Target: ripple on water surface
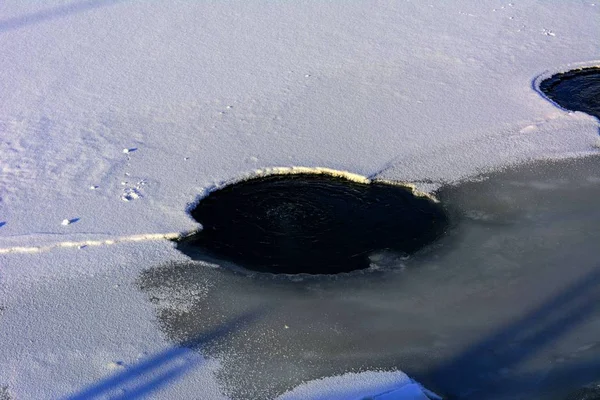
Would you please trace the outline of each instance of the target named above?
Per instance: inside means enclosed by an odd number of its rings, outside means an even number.
[[[416,194],[410,187],[382,182],[358,182],[338,176],[302,173],[294,174],[272,175],[248,180],[227,186],[209,194],[190,213],[203,227],[202,231],[180,242],[178,247],[194,258],[206,259],[208,254],[252,270],[275,273],[288,273],[329,274],[369,268],[372,254],[380,250],[392,250],[402,254],[412,254],[431,243],[441,235],[447,226],[447,219],[442,207],[429,197]]]
[[[540,90],[549,98],[562,107],[568,110],[585,112],[600,119],[600,67],[590,67],[557,74],[547,79],[543,80],[540,84]]]

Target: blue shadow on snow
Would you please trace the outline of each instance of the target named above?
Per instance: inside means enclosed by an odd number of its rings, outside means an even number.
[[[85,400],[110,398],[116,400],[144,398],[150,393],[158,390],[203,364],[201,357],[190,349],[199,349],[205,345],[227,336],[234,332],[247,326],[258,319],[262,313],[261,311],[254,311],[242,315],[233,319],[219,327],[203,334],[176,347],[172,347],[143,360],[139,363],[88,387],[75,394],[65,397],[64,400]]]
[[[4,32],[21,28],[39,23],[64,17],[74,14],[85,12],[104,7],[113,5],[124,2],[126,0],[93,0],[77,3],[72,3],[65,5],[47,9],[42,11],[36,12],[22,16],[5,19],[0,21],[0,32]]]

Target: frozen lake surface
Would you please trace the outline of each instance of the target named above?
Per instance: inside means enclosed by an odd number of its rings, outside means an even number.
[[[452,228],[442,241],[408,258],[382,253],[370,257],[378,267],[335,277],[248,275],[190,260],[167,240],[199,229],[187,211],[194,198],[235,178],[297,167],[334,169],[396,182],[410,182],[427,193],[480,173],[531,160],[575,158],[599,154],[598,118],[557,107],[540,91],[540,81],[570,70],[597,67],[600,8],[595,0],[573,2],[521,1],[384,2],[150,1],[78,0],[6,1],[0,6],[0,344],[0,398],[46,399],[94,393],[117,398],[144,394],[157,399],[226,399],[221,387],[235,398],[262,398],[281,393],[302,381],[363,368],[400,369],[438,391],[474,397],[505,379],[514,392],[538,392],[554,381],[565,391],[595,377],[586,375],[598,335],[593,323],[592,286],[577,289],[581,321],[558,321],[563,330],[543,340],[512,339],[511,326],[535,319],[527,315],[555,298],[581,279],[593,286],[594,226],[593,185],[582,186],[591,175],[567,182],[563,201],[560,187],[548,190],[548,179],[531,176],[529,181],[501,178],[508,200],[477,182],[439,192],[452,214]],[[554,199],[563,214],[509,199],[538,191],[545,203]],[[508,356],[470,357],[511,342]],[[205,350],[208,360],[199,352],[174,346],[174,341]],[[533,340],[540,345],[523,356],[519,351]],[[556,181],[569,178],[570,167],[553,175]],[[366,389],[358,375],[346,374],[354,384]],[[556,319],[569,314],[551,303]],[[546,326],[543,321],[532,324],[534,333]],[[569,374],[578,377],[567,386]]]
[[[523,165],[442,189],[437,194],[452,216],[452,229],[438,243],[406,260],[390,254],[380,254],[374,268],[330,276],[291,276],[256,273],[242,273],[196,261],[163,264],[146,270],[139,279],[139,286],[155,304],[162,329],[172,341],[193,347],[196,339],[216,330],[227,330],[228,334],[198,346],[204,354],[221,359],[223,366],[218,375],[229,396],[236,399],[264,399],[274,397],[307,380],[366,369],[400,369],[438,393],[460,399],[505,399],[530,398],[563,399],[579,388],[600,379],[600,268],[597,255],[600,236],[600,161],[599,157]]]

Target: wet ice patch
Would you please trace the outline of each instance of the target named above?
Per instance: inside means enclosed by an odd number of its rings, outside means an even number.
[[[540,90],[550,99],[567,110],[584,112],[600,119],[600,67],[588,67],[557,74],[547,79],[543,80],[540,84]]]
[[[418,195],[409,187],[381,182],[361,182],[333,175],[304,173],[299,174],[271,175],[247,180],[224,187],[209,194],[190,212],[194,219],[203,225],[202,231],[181,241],[177,247],[194,258],[204,259],[197,249],[250,269],[263,272],[294,274],[331,274],[367,268],[371,265],[370,254],[380,250],[392,250],[404,254],[413,254],[439,237],[446,227],[447,220],[441,205],[426,196]]]
[[[275,398],[309,380],[367,370],[401,370],[444,398],[505,400],[519,398],[567,399],[569,394],[600,380],[600,273],[597,256],[600,233],[599,185],[588,179],[600,175],[600,157],[532,164],[506,169],[480,179],[446,187],[436,193],[456,224],[430,251],[418,253],[405,260],[378,255],[386,260],[381,269],[334,275],[304,275],[238,274],[226,268],[210,268],[204,262],[192,261],[162,265],[145,271],[137,282],[157,309],[159,325],[169,339],[183,345],[198,335],[218,329],[235,317],[260,308],[264,312],[250,324],[238,327],[228,336],[197,348],[203,355],[219,359],[222,366],[217,376],[224,390],[232,399]]]
[[[600,400],[600,384],[595,384],[578,390],[569,395],[565,400]]]

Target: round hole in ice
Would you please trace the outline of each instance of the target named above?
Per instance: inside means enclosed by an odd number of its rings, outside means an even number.
[[[550,99],[562,107],[568,110],[585,112],[600,119],[600,67],[589,67],[557,74],[540,82],[540,90]]]
[[[390,250],[409,255],[432,242],[444,232],[448,221],[442,206],[429,196],[417,193],[409,186],[383,182],[355,179],[327,173],[294,173],[269,175],[246,180],[217,189],[201,200],[191,211],[192,217],[204,226],[201,231],[180,241],[177,248],[194,258],[209,257],[227,261],[254,271],[290,274],[332,274],[367,268],[370,264],[369,255],[380,250]]]

